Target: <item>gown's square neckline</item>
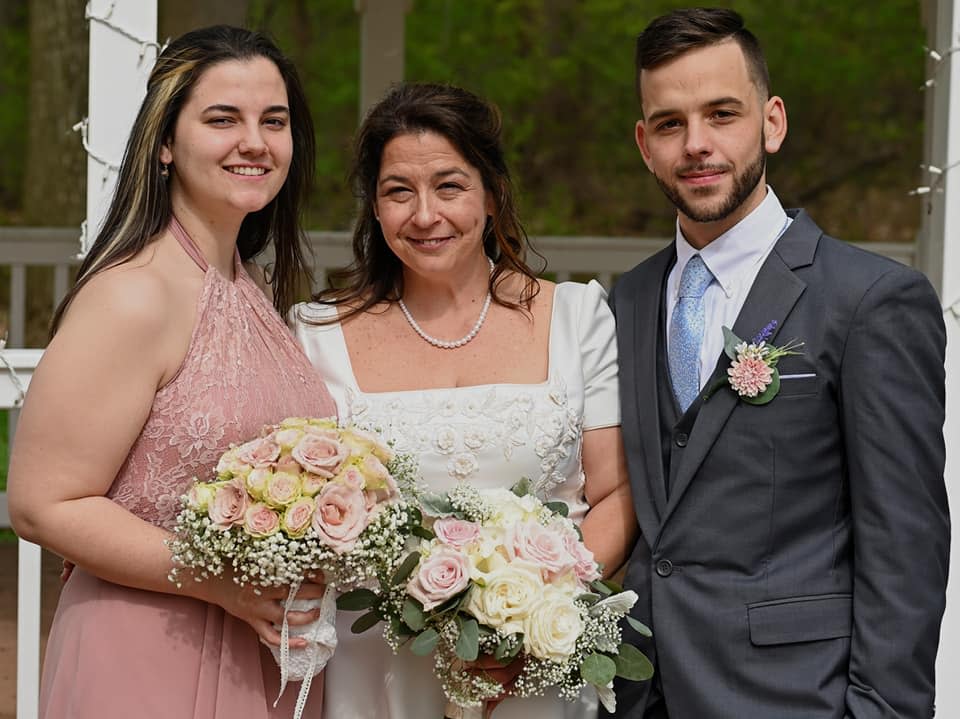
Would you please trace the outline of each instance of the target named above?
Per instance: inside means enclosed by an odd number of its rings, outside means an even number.
[[[569,283],[555,283],[550,312],[550,327],[548,333],[548,364],[546,378],[539,382],[517,383],[504,382],[486,383],[448,387],[439,387],[369,392],[361,388],[353,368],[337,305],[328,305],[337,315],[337,320],[334,326],[339,342],[339,350],[343,353],[345,361],[344,366],[348,369],[353,387],[361,394],[367,396],[380,396],[428,392],[433,393],[461,390],[487,389],[502,386],[520,388],[544,388],[550,386],[555,366],[553,352],[556,323],[557,293],[563,285]]]

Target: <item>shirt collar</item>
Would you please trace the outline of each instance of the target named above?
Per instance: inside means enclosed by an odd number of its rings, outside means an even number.
[[[745,271],[761,260],[780,236],[788,224],[789,220],[779,200],[771,188],[767,185],[767,193],[763,200],[753,211],[734,226],[708,244],[699,254],[728,298],[734,294]],[[690,258],[699,252],[687,242],[683,235],[678,220],[676,228],[677,279]]]

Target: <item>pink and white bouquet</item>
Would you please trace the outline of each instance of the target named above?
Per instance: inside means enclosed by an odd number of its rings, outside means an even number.
[[[336,419],[292,418],[266,428],[260,436],[224,452],[217,465],[215,478],[194,481],[183,502],[169,546],[174,566],[169,579],[179,584],[186,572],[198,580],[227,573],[240,585],[291,587],[285,609],[305,610],[321,605],[321,619],[296,631],[311,643],[306,650],[288,651],[288,625],[282,624],[283,646],[274,652],[280,664],[283,684],[289,679],[309,679],[322,669],[336,645],[334,591],[348,589],[395,570],[404,557],[406,538],[421,519],[420,511],[402,498],[401,486],[414,484],[416,463],[409,455],[397,455],[373,433],[351,426],[338,426]],[[313,575],[323,579],[329,587],[323,600],[296,600],[294,595],[302,582]]]
[[[463,483],[444,495],[421,495],[421,503],[426,522],[413,533],[421,538],[418,546],[377,592],[364,587],[341,596],[337,605],[343,609],[370,609],[353,624],[356,633],[385,620],[385,638],[395,651],[407,641],[415,655],[434,655],[434,670],[449,701],[447,715],[463,717],[504,692],[504,687],[469,666],[481,654],[492,655],[504,665],[522,660],[522,670],[505,694],[513,696],[541,695],[553,686],[564,700],[575,700],[587,683],[595,686],[604,705],[610,710],[616,705],[611,683],[616,675],[639,681],[651,677],[653,666],[638,649],[621,641],[620,620],[626,618],[638,631],[650,635],[647,628],[627,615],[638,596],[600,579],[601,571],[562,502],[543,503],[530,492],[529,483],[524,479],[512,489],[479,490]]]

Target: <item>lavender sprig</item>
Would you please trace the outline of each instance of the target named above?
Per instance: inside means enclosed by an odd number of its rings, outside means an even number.
[[[757,345],[770,339],[778,325],[777,320],[773,320],[765,326],[753,339],[750,344]]]

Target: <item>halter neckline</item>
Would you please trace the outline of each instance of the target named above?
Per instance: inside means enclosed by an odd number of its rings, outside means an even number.
[[[209,265],[199,248],[175,215],[171,215],[171,219],[169,229],[187,254],[204,273],[208,271]],[[234,256],[234,276],[237,276],[241,262],[238,249],[235,249]]]

